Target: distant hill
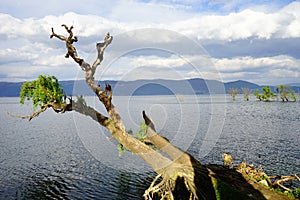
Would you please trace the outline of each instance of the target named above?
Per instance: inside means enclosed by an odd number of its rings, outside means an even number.
[[[254,90],[258,88],[260,88],[260,86],[256,84],[250,82],[239,80],[237,81],[229,82],[225,83],[225,87],[227,92],[229,88],[240,88],[238,89],[245,88],[249,88],[250,90]]]
[[[19,96],[20,90],[21,87],[23,83],[21,82],[16,82],[18,83],[12,82],[0,82],[0,97],[12,97]]]
[[[134,95],[167,95],[178,94],[182,95],[217,94],[221,94],[227,92],[229,88],[248,88],[252,90],[259,89],[263,87],[253,83],[245,81],[240,80],[236,81],[223,83],[219,81],[213,80],[208,80],[197,78],[196,79],[180,80],[165,80],[161,79],[149,80],[121,81],[99,81],[100,86],[104,86],[108,82],[112,87],[115,95],[123,96]],[[93,95],[93,93],[88,87],[85,80],[71,80],[69,81],[60,81],[67,95],[71,95],[76,96],[80,95],[89,96]],[[0,82],[0,97],[14,97],[19,96],[20,88],[23,82]],[[292,87],[297,93],[300,86],[300,84],[296,84]],[[273,90],[276,87],[272,87]]]

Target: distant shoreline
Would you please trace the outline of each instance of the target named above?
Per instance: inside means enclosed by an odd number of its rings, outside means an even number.
[[[198,78],[199,79],[175,80],[165,80],[161,79],[149,80],[121,81],[99,81],[98,83],[101,85],[105,85],[105,83],[109,83],[112,86],[115,96],[137,96],[160,95],[194,95],[217,94],[223,94],[228,93],[228,88],[248,88],[251,90],[259,89],[261,90],[264,86],[249,82],[241,80],[229,82],[224,82],[213,80],[206,80]],[[87,87],[84,80],[73,81],[75,80],[70,80],[68,81],[60,81],[61,84],[66,94],[76,96],[80,95],[89,96],[94,96],[93,92]],[[0,97],[19,97],[20,88],[24,82],[0,82]],[[289,84],[296,93],[300,90],[300,83],[295,83],[293,84]],[[271,90],[275,90],[276,86],[271,86]]]

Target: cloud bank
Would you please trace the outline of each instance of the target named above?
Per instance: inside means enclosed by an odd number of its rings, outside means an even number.
[[[199,75],[185,58],[190,58],[194,60],[201,60],[201,74],[207,78],[216,79],[215,70],[219,71],[224,82],[239,79],[251,81],[261,84],[273,84],[299,82],[300,72],[299,54],[300,50],[300,1],[292,2],[280,7],[273,6],[274,10],[268,10],[264,7],[247,2],[248,7],[233,11],[239,4],[233,0],[227,7],[220,1],[205,2],[211,7],[219,6],[219,13],[203,12],[204,8],[196,7],[198,1],[190,1],[184,4],[176,1],[151,2],[131,1],[119,1],[111,8],[109,1],[103,1],[101,12],[87,5],[83,7],[81,11],[77,8],[70,8],[67,13],[61,10],[53,2],[52,14],[38,13],[36,17],[23,17],[30,14],[26,13],[17,15],[18,6],[12,8],[10,14],[0,13],[1,26],[0,31],[0,81],[21,81],[34,79],[39,74],[52,74],[61,79],[83,78],[79,74],[80,69],[69,59],[64,59],[65,49],[64,45],[61,41],[48,39],[52,26],[58,34],[65,34],[65,30],[60,25],[64,23],[75,27],[74,34],[79,36],[79,41],[76,45],[79,55],[85,58],[93,60],[95,43],[100,40],[108,32],[115,36],[139,29],[169,30],[198,43],[200,48],[205,49],[211,62],[203,61],[203,55],[198,56],[193,54],[177,55],[171,52],[155,51],[151,49],[142,49],[121,56],[110,65],[111,69],[107,69],[103,77],[109,79],[119,80],[125,77],[130,80],[142,78],[146,79],[159,78],[195,78]],[[149,47],[149,42],[157,43],[155,46],[177,49],[184,48],[184,52],[193,52],[194,48],[182,44],[178,39],[156,31],[155,34],[145,34],[139,41],[139,46]],[[118,52],[118,47],[125,48],[132,45],[129,40],[114,40],[111,50],[107,49],[108,59]],[[181,76],[167,76],[166,73],[174,71]],[[131,70],[139,71],[128,76],[123,75]],[[12,6],[7,2],[3,2],[7,7]],[[30,9],[35,7],[26,4]],[[107,65],[113,61],[107,61]]]

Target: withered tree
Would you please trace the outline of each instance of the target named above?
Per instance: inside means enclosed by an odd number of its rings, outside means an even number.
[[[244,99],[245,101],[249,101],[249,99],[251,92],[249,88],[242,88],[242,91],[244,95]]]
[[[152,183],[144,193],[144,199],[153,199],[157,198],[164,199],[213,199],[228,198],[237,192],[239,196],[244,199],[264,199],[262,195],[254,189],[250,191],[252,196],[246,193],[241,195],[239,191],[241,187],[247,187],[250,185],[243,179],[239,179],[240,175],[232,170],[222,167],[203,165],[191,155],[183,151],[171,144],[168,140],[157,133],[154,124],[144,111],[142,113],[143,118],[147,127],[146,133],[142,139],[138,139],[127,132],[121,117],[112,102],[113,94],[111,86],[107,83],[104,87],[99,85],[95,80],[94,74],[102,61],[105,49],[111,44],[113,37],[108,33],[102,42],[97,43],[96,47],[98,54],[96,59],[92,65],[88,63],[82,58],[79,57],[73,44],[79,40],[73,36],[72,27],[62,25],[66,30],[69,35],[66,37],[55,33],[53,27],[50,38],[56,37],[66,43],[67,53],[65,57],[71,57],[81,68],[84,72],[87,85],[95,94],[106,109],[108,116],[87,105],[83,98],[77,97],[77,99],[66,97],[56,78],[53,76],[46,77],[41,75],[37,80],[30,82],[25,82],[21,89],[21,103],[24,103],[25,98],[32,100],[34,106],[40,109],[29,116],[22,116],[30,120],[50,108],[59,113],[69,112],[74,111],[89,117],[94,120],[109,131],[113,138],[119,142],[125,148],[141,158],[150,165],[157,174]],[[236,177],[233,184],[233,179],[227,178],[226,173],[231,172],[230,177]],[[154,146],[161,151],[158,151],[151,147]],[[220,188],[226,188],[226,190],[220,190]]]
[[[61,89],[57,80],[54,76],[45,77],[41,76],[35,81],[24,83],[21,90],[21,104],[26,99],[32,99],[34,106],[41,109],[29,116],[22,116],[30,120],[50,108],[59,113],[74,111],[90,117],[108,130],[115,139],[127,150],[139,156],[149,164],[158,175],[144,194],[144,199],[151,199],[156,196],[163,198],[170,199],[178,198],[185,199],[215,199],[214,189],[208,175],[208,170],[190,155],[186,153],[174,146],[165,138],[159,135],[155,130],[154,124],[144,111],[142,113],[143,118],[147,127],[146,135],[140,140],[127,133],[125,126],[116,108],[111,101],[113,96],[111,86],[107,83],[104,88],[95,81],[94,75],[98,67],[103,59],[104,51],[111,43],[113,38],[108,32],[103,41],[96,44],[98,54],[96,59],[92,65],[88,63],[82,58],[78,56],[76,49],[73,44],[79,40],[73,36],[72,27],[62,25],[68,33],[68,37],[56,34],[53,28],[50,38],[58,38],[66,43],[67,52],[65,56],[66,58],[70,57],[79,65],[84,72],[86,81],[89,87],[95,94],[104,106],[109,116],[106,116],[95,109],[87,105],[83,98],[79,98],[75,99],[66,97]],[[165,153],[164,155],[153,149],[149,143],[153,145],[158,149]],[[198,181],[196,177],[199,177]]]
[[[228,92],[232,98],[233,100],[234,102],[236,97],[239,93],[240,91],[240,90],[236,88],[230,88],[229,87]]]

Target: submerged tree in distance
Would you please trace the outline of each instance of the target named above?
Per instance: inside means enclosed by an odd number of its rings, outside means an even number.
[[[263,89],[262,99],[267,102],[268,102],[272,101],[270,100],[276,97],[276,93],[275,95],[271,90],[271,87],[269,86],[265,86]]]
[[[229,93],[233,100],[234,102],[236,100],[236,96],[240,93],[240,90],[237,88],[230,88],[228,89],[228,93]]]
[[[249,101],[249,98],[251,93],[249,88],[242,88],[242,91],[244,95],[244,100]]]
[[[261,94],[259,89],[256,89],[253,94],[259,101],[262,101],[262,94]]]
[[[294,101],[296,101],[296,98],[295,91],[291,89],[291,86],[283,85],[284,84],[280,85],[276,88],[277,92],[278,90],[279,92],[280,97],[283,102],[285,101],[289,101],[289,98],[293,100]]]
[[[276,97],[276,93],[275,95],[271,90],[270,86],[266,86],[262,88],[263,93],[261,94],[259,89],[256,89],[254,93],[253,93],[256,98],[260,101],[264,101],[267,102],[272,101],[270,100]]]
[[[53,27],[50,38],[55,37],[66,42],[67,53],[65,57],[71,57],[81,68],[85,74],[86,83],[95,94],[106,109],[107,115],[102,114],[94,108],[87,105],[83,97],[80,96],[75,99],[66,96],[63,91],[57,80],[54,76],[39,76],[36,81],[28,82],[24,83],[21,90],[21,103],[24,103],[25,99],[32,100],[33,106],[40,109],[29,116],[20,116],[30,120],[50,108],[59,113],[64,113],[73,111],[89,117],[108,130],[113,138],[118,142],[123,150],[130,151],[141,158],[150,165],[157,174],[152,183],[144,194],[144,198],[148,200],[157,198],[164,199],[188,199],[192,200],[203,199],[228,199],[233,196],[238,195],[237,197],[241,199],[264,199],[262,193],[269,191],[262,189],[258,186],[249,188],[249,183],[241,177],[241,175],[234,171],[226,168],[214,166],[207,166],[203,165],[192,156],[176,147],[165,138],[160,135],[156,131],[154,123],[147,115],[145,111],[141,111],[145,124],[143,128],[143,133],[140,133],[137,138],[130,134],[126,130],[122,119],[112,101],[113,94],[111,86],[107,83],[104,88],[96,83],[94,75],[98,67],[103,60],[104,50],[111,44],[113,37],[108,33],[102,42],[97,43],[96,47],[98,54],[95,61],[92,65],[88,63],[77,55],[73,42],[77,42],[77,38],[73,36],[72,31],[73,27],[69,28],[65,25],[62,25],[70,36],[65,37],[55,33]],[[250,191],[251,196],[246,193],[240,193],[241,188],[248,188],[247,191]],[[230,176],[225,175],[230,172]],[[155,149],[150,146],[155,146]],[[235,181],[237,183],[231,184]]]

